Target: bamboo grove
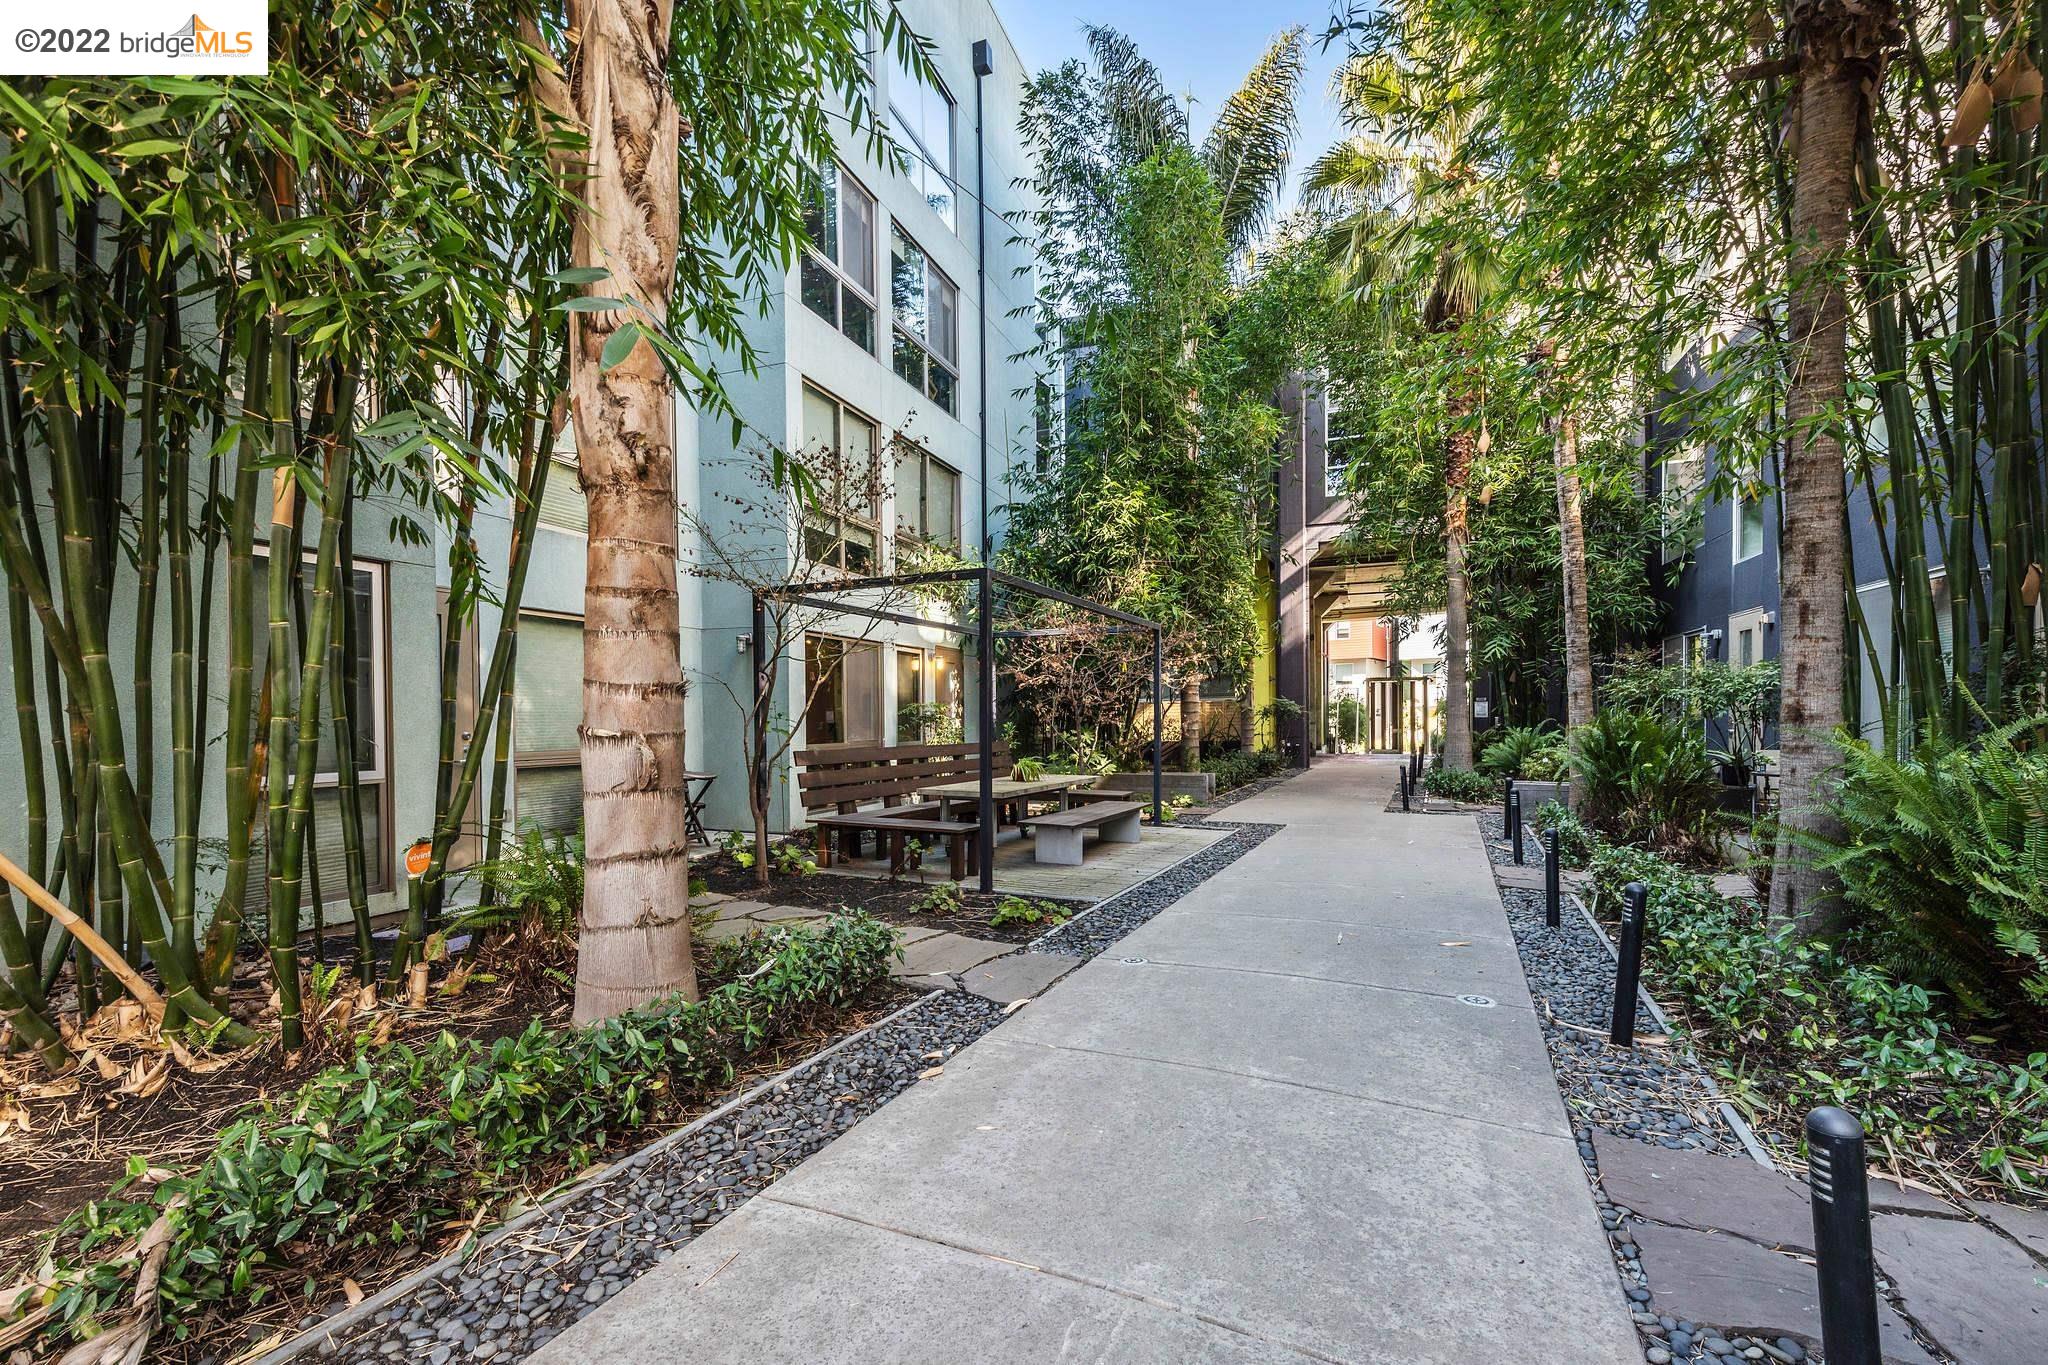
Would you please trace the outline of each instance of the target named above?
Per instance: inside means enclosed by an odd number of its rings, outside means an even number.
[[[1486,300],[1465,325],[1473,335],[1534,334],[1549,357],[1527,395],[1560,434],[1600,407],[1653,413],[1652,460],[1712,446],[1719,469],[1708,495],[1774,493],[1781,529],[1787,812],[1821,807],[1836,727],[1877,712],[1892,753],[2042,712],[2039,597],[2048,475],[2041,449],[2044,227],[2040,128],[2047,7],[2035,0],[1797,0],[1677,6],[1622,0],[1503,7],[1475,0],[1412,0],[1337,17],[1328,37],[1455,102],[1465,120],[1455,194],[1393,207],[1423,260],[1486,259]],[[1781,881],[1795,854],[1780,845]]]
[[[345,969],[364,984],[403,978],[444,905],[446,866],[473,796],[486,789],[493,854],[505,806],[508,696],[519,598],[563,386],[558,274],[568,260],[565,207],[546,168],[550,128],[522,95],[532,53],[464,5],[286,5],[267,78],[228,82],[159,78],[0,81],[0,532],[25,813],[24,862],[0,867],[20,901],[0,910],[0,1006],[15,1038],[61,1069],[85,1018],[125,994],[165,1028],[226,1045],[250,1041],[252,1012],[229,997],[264,955],[283,1046],[303,1043],[301,940],[323,902],[345,902],[355,944]],[[419,879],[395,952],[380,956],[371,934],[357,688],[364,647],[351,606],[356,543],[369,533],[410,548],[446,546],[448,604],[431,868]],[[497,631],[468,751],[457,761],[455,678],[464,632]],[[513,548],[498,583],[485,580],[470,527],[480,499],[514,508]],[[339,797],[315,806],[322,781]]]

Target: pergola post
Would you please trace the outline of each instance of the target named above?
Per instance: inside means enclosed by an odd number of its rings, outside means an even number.
[[[1163,643],[1161,630],[1155,625],[1152,631],[1153,661],[1152,815],[1155,826],[1162,824],[1163,676]]]
[[[978,602],[977,641],[979,655],[978,716],[979,768],[979,827],[977,838],[980,890],[985,893],[993,892],[993,867],[996,844],[993,761],[995,716],[995,678],[992,571],[984,564],[976,576]]]

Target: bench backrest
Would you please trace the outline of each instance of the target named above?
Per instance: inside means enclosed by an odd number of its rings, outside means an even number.
[[[865,802],[880,801],[891,806],[925,788],[978,778],[980,771],[980,749],[977,743],[847,747],[799,751],[794,758],[799,769],[798,786],[802,804],[807,811],[825,809],[852,811]],[[1009,746],[1000,740],[993,745],[993,767],[997,776],[1008,776],[1012,766]]]

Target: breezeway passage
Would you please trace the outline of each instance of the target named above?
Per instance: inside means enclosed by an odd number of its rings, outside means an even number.
[[[551,1365],[690,1359],[800,1361],[1428,1362],[1496,1358],[1621,1364],[1641,1358],[1474,825],[1384,815],[1393,766],[1338,759],[1232,809],[1227,818],[1281,823],[1285,828],[1065,981],[530,1358]]]

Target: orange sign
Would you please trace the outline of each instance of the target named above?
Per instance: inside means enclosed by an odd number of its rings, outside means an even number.
[[[427,871],[431,862],[432,844],[427,840],[421,840],[408,847],[405,856],[405,867],[409,876],[418,877]]]

